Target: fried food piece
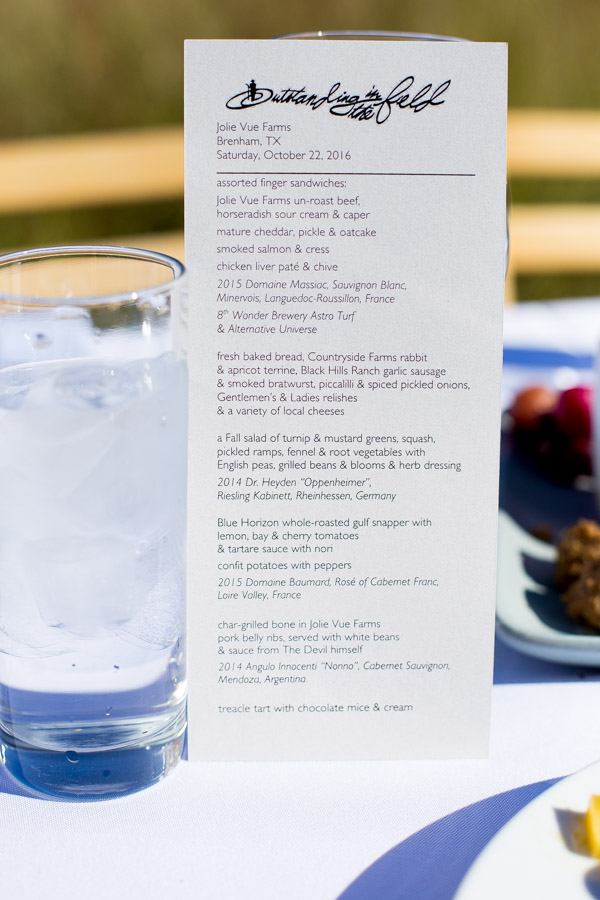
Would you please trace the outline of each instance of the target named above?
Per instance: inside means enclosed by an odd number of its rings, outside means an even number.
[[[555,572],[555,579],[559,589],[564,590],[581,576],[584,566],[589,562],[600,562],[600,525],[596,522],[585,519],[581,519],[564,532],[558,545],[558,554]]]
[[[566,604],[567,614],[574,619],[582,621],[595,628],[600,630],[600,560],[592,560],[585,562],[578,578],[571,583],[563,597]]]
[[[592,794],[588,809],[585,817],[586,833],[591,854],[594,858],[600,858],[600,796]]]

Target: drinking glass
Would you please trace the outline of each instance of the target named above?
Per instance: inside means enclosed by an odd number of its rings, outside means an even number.
[[[433,34],[396,31],[362,30],[357,31],[347,30],[319,31],[294,33],[277,36],[279,39],[297,39],[312,40],[316,39],[335,40],[410,40],[449,41],[461,41],[466,39],[456,37],[435,35]]]
[[[127,248],[92,246],[39,249],[0,256],[0,757],[9,773],[35,791],[71,799],[101,799],[138,790],[160,779],[181,757],[186,727],[185,636],[186,385],[184,268],[178,261],[158,253]]]

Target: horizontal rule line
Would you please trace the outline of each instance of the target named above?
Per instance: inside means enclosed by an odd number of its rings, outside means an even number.
[[[389,176],[408,177],[475,177],[475,173],[448,173],[426,172],[309,172],[293,172],[289,171],[283,172],[261,171],[217,171],[216,174],[221,175],[225,174],[232,175],[277,175],[275,176],[290,175],[339,176],[376,176],[385,177]]]

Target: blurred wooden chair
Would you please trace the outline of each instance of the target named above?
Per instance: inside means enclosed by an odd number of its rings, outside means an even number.
[[[510,247],[506,295],[508,301],[516,299],[516,278],[520,275],[547,273],[600,273],[600,203],[572,203],[512,204],[509,215]],[[508,124],[508,179],[544,179],[591,180],[600,178],[600,111],[510,110]]]
[[[45,138],[0,143],[0,215],[15,214],[137,203],[183,198],[184,178],[183,151],[183,129],[179,126]],[[157,250],[183,258],[183,232],[152,234],[96,236],[92,242],[125,244]]]
[[[183,198],[183,131],[179,126],[6,142],[0,145],[0,215]],[[513,204],[510,209],[510,249],[506,296],[508,301],[516,299],[517,276],[545,273],[600,272],[600,204],[586,203]],[[600,111],[522,110],[509,111],[508,138],[508,174],[510,179],[600,179]],[[136,244],[184,258],[183,233],[172,233],[106,236],[99,242]]]

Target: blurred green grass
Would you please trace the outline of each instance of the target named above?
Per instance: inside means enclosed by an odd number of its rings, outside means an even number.
[[[600,69],[598,43],[600,32],[600,0],[428,0],[405,0],[401,4],[385,0],[293,0],[278,4],[270,0],[220,0],[219,4],[200,0],[104,0],[4,0],[0,44],[0,140],[179,122],[183,120],[183,43],[186,38],[266,38],[290,32],[334,29],[376,29],[418,31],[452,35],[475,40],[508,42],[509,48],[509,104],[516,107],[600,108]],[[0,219],[0,245],[6,247],[79,240],[107,234],[164,230],[182,227],[182,204],[169,203],[40,215]],[[556,199],[600,201],[600,184],[551,185],[541,182],[514,182],[512,192],[514,202]],[[564,295],[576,292],[600,294],[600,278],[525,279],[525,296]]]

